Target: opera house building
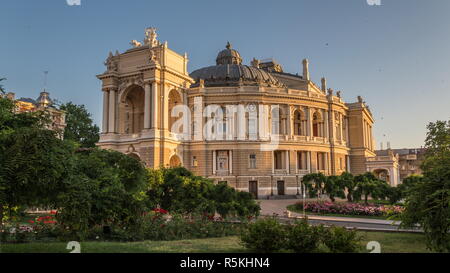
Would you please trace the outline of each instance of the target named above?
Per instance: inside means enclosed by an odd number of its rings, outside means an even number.
[[[350,103],[343,101],[340,92],[327,88],[326,79],[322,78],[320,86],[311,81],[308,60],[299,61],[299,73],[287,73],[275,60],[258,60],[254,58],[249,64],[244,64],[240,53],[229,43],[218,52],[216,60],[212,60],[209,66],[188,72],[188,54],[181,55],[169,48],[167,42],[160,43],[154,28],[148,28],[143,42],[131,41],[132,48],[122,53],[110,53],[105,63],[107,71],[97,77],[102,81],[103,105],[102,133],[98,146],[123,152],[142,161],[151,168],[183,166],[195,173],[218,182],[223,182],[241,191],[249,191],[259,198],[276,195],[297,195],[302,193],[301,179],[304,174],[321,172],[327,175],[338,174],[347,171],[356,174],[366,172],[368,162],[373,165],[376,156],[372,131],[374,120],[370,110],[361,97]]]

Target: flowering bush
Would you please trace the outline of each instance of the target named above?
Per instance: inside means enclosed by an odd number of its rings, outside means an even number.
[[[305,211],[320,214],[337,214],[361,216],[388,216],[397,215],[403,212],[404,208],[400,206],[382,205],[368,204],[368,205],[356,203],[320,202],[309,202],[305,204]],[[303,204],[299,202],[295,206],[298,210],[303,209]]]

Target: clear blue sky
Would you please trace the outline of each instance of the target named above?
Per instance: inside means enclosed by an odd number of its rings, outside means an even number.
[[[101,84],[94,76],[104,71],[103,63],[109,51],[129,49],[129,40],[143,40],[145,27],[156,26],[161,41],[168,41],[169,47],[182,54],[187,51],[190,58],[189,71],[213,64],[217,53],[229,40],[248,64],[252,58],[276,58],[283,66],[286,72],[299,73],[302,58],[309,58],[312,79],[318,84],[322,75],[327,77],[329,87],[342,91],[345,101],[355,101],[357,95],[362,95],[371,108],[376,120],[374,131],[377,144],[388,141],[396,148],[423,146],[427,123],[436,120],[448,120],[450,116],[450,0],[381,0],[382,6],[369,6],[365,0],[255,1],[231,1],[198,0],[169,1],[81,0],[81,6],[68,6],[65,0],[2,0],[0,6],[0,77],[6,77],[5,87],[19,96],[36,98],[43,87],[43,71],[49,70],[48,87],[52,97],[64,102],[71,101],[78,104],[85,104],[99,125],[101,121]]]

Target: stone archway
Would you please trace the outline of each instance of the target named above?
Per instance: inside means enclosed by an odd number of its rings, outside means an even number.
[[[169,162],[169,166],[172,167],[177,167],[182,166],[182,163],[179,156],[178,155],[174,155],[170,158]]]
[[[138,160],[138,161],[142,161],[141,160],[140,156],[136,153],[132,152],[134,153],[129,153],[127,154],[128,156]]]
[[[372,171],[375,176],[379,179],[387,182],[390,183],[390,173],[388,169],[376,169]]]
[[[132,85],[125,90],[122,96],[120,103],[119,109],[120,113],[119,120],[119,127],[121,133],[130,134],[136,134],[141,132],[144,128],[144,114],[145,92],[141,86],[137,85]]]

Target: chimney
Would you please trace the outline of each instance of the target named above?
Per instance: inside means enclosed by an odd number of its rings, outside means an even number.
[[[384,150],[383,147],[383,142],[381,142],[380,145],[380,149],[383,150]]]
[[[390,151],[391,147],[389,140],[387,143],[387,149],[389,149]]]
[[[308,80],[308,81],[310,80],[309,69],[309,63],[308,59],[303,59],[302,63],[303,65],[303,78],[304,80]]]
[[[323,77],[321,79],[321,88],[322,92],[323,92],[325,93],[327,89],[327,84],[326,79],[327,78]]]

